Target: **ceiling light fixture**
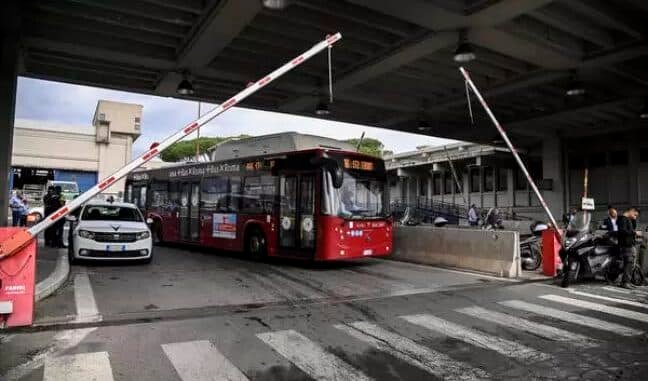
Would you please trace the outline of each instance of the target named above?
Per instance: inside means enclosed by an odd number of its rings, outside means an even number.
[[[459,34],[459,42],[457,47],[454,53],[454,61],[461,63],[466,63],[474,60],[477,58],[472,45],[468,42],[467,38],[467,34],[465,30],[461,30]]]
[[[330,111],[328,103],[322,100],[318,104],[315,110],[315,114],[319,116],[326,116],[330,114]]]
[[[642,110],[639,116],[640,116],[641,119],[648,119],[648,99],[644,101],[644,105]]]
[[[580,96],[585,94],[586,90],[582,82],[576,79],[576,75],[574,73],[565,93],[568,96]]]
[[[193,95],[195,91],[193,86],[191,82],[189,81],[188,76],[189,75],[185,74],[184,73],[182,81],[179,84],[176,90],[177,93],[181,95]]]
[[[273,10],[281,10],[285,8],[289,5],[289,1],[287,0],[262,0],[262,5],[267,8]]]

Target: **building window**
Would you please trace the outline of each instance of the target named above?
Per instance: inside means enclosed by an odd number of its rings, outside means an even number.
[[[98,118],[99,121],[103,121],[107,120],[105,118],[105,113],[99,113]]]
[[[612,151],[609,155],[609,164],[612,166],[624,166],[628,165],[628,152],[626,151]]]
[[[474,193],[479,192],[480,192],[480,168],[470,168],[470,192]]]
[[[494,171],[492,167],[484,167],[483,170],[483,191],[486,192],[492,192],[494,189]]]
[[[453,177],[451,172],[446,171],[445,173],[444,171],[444,193],[447,194],[451,194],[453,190]]]
[[[441,184],[442,182],[441,173],[434,173],[433,176],[433,195],[440,195],[441,193]]]
[[[141,120],[140,117],[135,117],[134,120],[135,123],[138,124],[139,124]]]
[[[507,191],[508,189],[508,170],[504,168],[498,168],[497,171],[497,191]]]

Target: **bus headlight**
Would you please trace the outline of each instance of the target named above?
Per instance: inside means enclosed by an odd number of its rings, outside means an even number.
[[[139,232],[136,237],[138,241],[139,240],[146,239],[150,237],[150,232],[148,231],[142,231],[144,232]]]
[[[79,236],[83,238],[90,239],[94,239],[94,233],[86,230],[79,230],[78,233]]]

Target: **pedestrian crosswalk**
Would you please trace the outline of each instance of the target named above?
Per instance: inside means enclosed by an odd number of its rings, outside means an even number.
[[[541,294],[529,300],[505,299],[487,306],[469,305],[442,312],[425,311],[394,316],[391,322],[380,322],[362,320],[332,323],[322,331],[338,333],[330,337],[318,331],[301,331],[297,328],[250,333],[250,339],[258,345],[257,352],[269,356],[278,356],[313,380],[331,381],[336,380],[367,381],[375,378],[360,361],[357,356],[341,355],[346,345],[331,347],[331,341],[346,340],[361,348],[370,348],[370,353],[381,353],[428,374],[435,379],[467,381],[497,378],[487,364],[460,355],[477,348],[505,361],[511,360],[515,363],[530,364],[544,361],[561,362],[552,344],[582,349],[602,346],[610,334],[629,339],[643,334],[648,327],[648,313],[634,306],[587,296],[586,292],[561,293],[556,292]],[[238,358],[235,351],[221,349],[211,340],[192,340],[160,344],[159,349],[174,372],[168,379],[201,381],[214,380],[243,381],[257,379]],[[43,380],[87,380],[114,381],[109,352],[73,353],[47,359],[44,364]],[[461,352],[450,350],[448,345],[441,345],[443,338],[449,338],[460,344]],[[129,379],[122,375],[116,379]]]

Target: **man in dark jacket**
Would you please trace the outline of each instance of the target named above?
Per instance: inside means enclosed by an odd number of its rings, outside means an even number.
[[[43,198],[44,214],[44,219],[50,215],[55,212],[58,208],[59,203],[56,199],[56,197],[53,186],[49,186],[46,194]],[[45,242],[46,246],[54,246],[56,238],[56,230],[53,225],[45,230]]]
[[[604,219],[602,224],[608,232],[616,232],[617,230],[617,221],[618,215],[617,211],[612,205],[608,206],[608,216]]]
[[[633,288],[630,284],[631,275],[635,257],[635,238],[636,234],[635,229],[636,220],[639,213],[636,207],[631,207],[623,213],[623,215],[617,217],[617,231],[619,254],[622,256],[624,269],[620,287],[628,289]]]

